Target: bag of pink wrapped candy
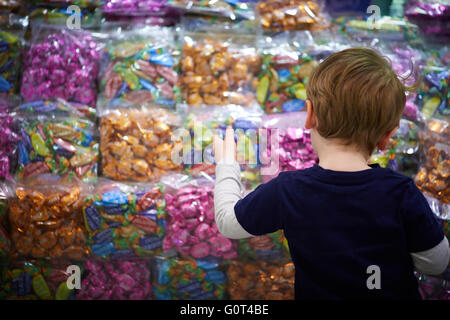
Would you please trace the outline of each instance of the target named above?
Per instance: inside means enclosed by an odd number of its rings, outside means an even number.
[[[22,81],[21,94],[25,101],[60,98],[70,101],[82,103],[95,107],[96,103],[97,89],[96,80],[99,68],[100,45],[90,32],[82,30],[71,30],[63,26],[37,24],[34,29],[36,31],[33,35],[30,48],[25,54]]]
[[[126,259],[108,260],[97,257],[92,257],[84,262],[84,271],[82,275],[81,288],[76,294],[76,299],[83,300],[146,300],[151,299],[153,292],[151,282],[150,262],[149,259]]]
[[[450,283],[448,278],[446,279],[442,277],[438,277],[421,274],[416,273],[416,277],[418,281],[419,289],[420,294],[424,300],[446,300],[446,301],[450,300]]]
[[[14,171],[17,160],[17,145],[20,139],[19,132],[19,124],[16,112],[14,110],[18,103],[17,96],[7,98],[7,100],[0,100],[0,179],[7,179],[12,180],[12,175]]]
[[[99,75],[100,83],[100,92],[98,102],[98,106],[117,105],[132,105],[153,102],[166,107],[174,107],[179,98],[178,79],[178,57],[175,50],[174,33],[168,28],[149,26],[127,30],[121,28],[111,29],[117,24],[108,24],[104,29],[108,36],[101,60],[101,67]]]
[[[120,1],[114,0],[105,0],[102,7],[104,15],[108,17],[109,16],[162,16],[168,14],[169,8],[165,5],[168,0],[124,0]]]
[[[164,238],[163,245],[164,252],[172,249],[185,257],[204,258],[212,256],[223,259],[232,259],[237,257],[237,244],[235,240],[231,240],[221,235],[215,222],[214,212],[213,185],[212,179],[202,178],[192,179],[187,176],[176,174],[177,175],[167,176],[162,178],[161,182],[164,186],[164,191],[166,203],[167,221],[166,237]]]
[[[317,163],[318,159],[312,147],[310,134],[308,130],[304,129],[304,125],[306,118],[306,112],[291,112],[291,113],[267,115],[263,118],[261,141],[262,140],[261,162],[262,164],[261,173],[264,183],[277,176],[280,172],[304,169],[312,166]]]

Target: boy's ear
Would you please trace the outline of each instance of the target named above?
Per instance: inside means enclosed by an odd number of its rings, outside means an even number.
[[[305,124],[305,128],[307,129],[311,129],[316,127],[317,123],[313,108],[311,101],[308,98],[306,101],[307,112],[307,116]]]
[[[386,149],[387,145],[388,144],[390,139],[395,132],[398,128],[398,126],[397,126],[393,129],[383,134],[379,141],[378,140],[377,146],[379,150],[383,150]]]

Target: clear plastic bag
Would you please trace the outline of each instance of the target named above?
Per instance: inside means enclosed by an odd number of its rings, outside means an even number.
[[[278,262],[283,261],[289,259],[289,253],[284,243],[286,240],[282,230],[272,233],[260,236],[256,236],[248,239],[239,239],[239,254],[240,258],[261,261],[274,261]]]
[[[0,98],[5,98],[19,93],[20,83],[20,74],[21,70],[23,49],[25,42],[24,38],[27,24],[26,20],[18,16],[12,15],[0,14],[0,94]]]
[[[25,104],[25,107],[19,110],[22,118],[20,126],[20,140],[18,144],[18,166],[15,177],[20,180],[45,173],[49,173],[63,177],[70,177],[75,176],[85,181],[96,181],[99,155],[99,145],[94,123],[88,120],[69,116],[58,115],[58,112],[62,113],[67,112],[50,108],[51,104],[46,104],[39,101],[34,104]],[[31,105],[43,107],[36,111]]]
[[[161,252],[166,227],[165,202],[160,188],[153,184],[126,184],[105,180],[101,180],[97,186],[93,197],[86,200],[83,210],[83,215],[89,235],[89,250],[92,255],[104,257],[126,259],[157,254]]]
[[[11,300],[70,300],[74,299],[75,290],[68,288],[67,281],[70,275],[66,270],[75,262],[64,259],[55,259],[49,260],[35,259],[29,260],[16,260],[5,266],[5,277],[3,289],[4,298]]]
[[[96,257],[92,257],[85,261],[81,284],[81,289],[76,291],[76,300],[148,300],[152,298],[152,292],[150,262],[148,259],[131,259],[109,260]]]
[[[233,261],[227,269],[228,284],[227,285],[227,291],[231,300],[294,300],[294,287],[295,271],[293,262],[285,263],[269,263],[264,261],[252,262]]]
[[[127,0],[123,1],[109,0],[105,0],[102,9],[105,15],[130,16],[160,16],[168,14],[168,9],[166,5],[167,0]]]
[[[261,125],[261,111],[257,109],[251,111],[244,107],[238,106],[229,106],[225,107],[221,106],[196,107],[190,106],[183,110],[187,115],[185,122],[185,129],[183,137],[183,151],[182,160],[185,168],[189,169],[189,173],[194,176],[198,176],[202,172],[212,175],[215,175],[215,162],[212,150],[213,135],[216,134],[223,138],[228,125],[232,126],[235,131],[235,138],[237,145],[237,159],[242,171],[242,177],[245,183],[252,184],[257,184],[259,181],[258,169],[259,163],[258,129]]]
[[[310,134],[309,130],[304,129],[304,124],[306,120],[306,112],[292,112],[290,113],[272,115],[268,115],[263,118],[262,128],[266,129],[262,131],[262,139],[261,161],[263,165],[261,169],[261,175],[264,182],[266,182],[277,176],[280,172],[304,169],[312,166],[319,160],[312,147]]]
[[[300,111],[305,107],[306,93],[306,86],[308,78],[312,71],[319,63],[319,62],[292,44],[289,34],[283,34],[272,38],[265,38],[265,43],[260,44],[262,53],[262,66],[258,77],[257,96],[258,102],[262,106],[266,113],[274,113]]]
[[[415,102],[418,106],[424,118],[427,119],[433,118],[450,119],[449,94],[450,73],[449,69],[441,66],[428,66],[422,69],[422,80]]]
[[[14,109],[19,101],[11,97],[6,100],[0,101],[0,179],[13,180],[13,175],[17,161],[17,145],[20,140],[19,129],[19,123],[16,112],[15,113]]]
[[[90,186],[79,182],[74,179],[59,179],[52,176],[41,176],[34,179],[29,179],[24,183],[18,184],[16,190],[16,197],[9,199],[9,218],[11,230],[11,238],[13,246],[11,253],[13,257],[51,258],[65,257],[80,261],[87,253],[86,242],[86,231],[83,224],[82,211],[83,201],[89,192]]]
[[[42,100],[23,103],[19,105],[19,112],[20,112],[32,115],[41,113],[44,114],[48,113],[54,116],[61,117],[75,117],[86,118],[92,121],[96,121],[96,116],[97,110],[86,104],[67,101],[61,98],[57,98],[53,100]]]
[[[424,129],[420,134],[420,140],[423,151],[423,156],[420,168],[414,180],[419,189],[446,204],[450,203],[449,175],[450,161],[450,147],[449,143],[450,139],[450,127],[447,121],[435,119],[427,121]]]
[[[57,5],[61,5],[59,6],[66,5],[76,5],[80,7],[99,7],[102,3],[105,0],[31,0],[38,3],[43,3]]]
[[[180,70],[181,68],[180,85],[182,89],[182,98],[185,103],[196,106],[205,105],[213,106],[220,105],[239,105],[249,107],[257,105],[255,92],[257,81],[256,77],[260,67],[260,59],[256,51],[256,35],[242,32],[232,32],[228,30],[220,29],[221,26],[207,30],[200,29],[184,31],[179,35],[183,41],[181,53]]]
[[[36,24],[33,28],[34,32],[30,48],[25,54],[24,61],[24,68],[22,78],[21,94],[25,101],[30,101],[60,98],[70,101],[84,103],[96,107],[97,85],[96,81],[99,68],[100,45],[90,32],[82,30],[71,30],[63,26]]]
[[[445,279],[441,277],[432,276],[416,273],[416,277],[418,281],[419,289],[420,294],[424,300],[443,300],[447,301],[450,300],[450,284],[449,279]]]
[[[132,107],[134,108],[126,108],[108,109],[101,113],[100,128],[100,141],[102,172],[104,176],[117,180],[145,181],[156,180],[168,172],[182,171],[181,163],[174,161],[176,152],[182,149],[180,139],[174,134],[174,130],[181,126],[181,118],[176,114],[163,108]]]
[[[174,33],[168,28],[146,26],[138,29],[124,30],[118,28],[109,35],[102,59],[101,71],[99,75],[100,85],[99,106],[112,105],[132,105],[153,102],[168,107],[174,107],[179,98],[178,77],[178,54],[175,48]]]
[[[167,5],[183,14],[193,14],[211,16],[224,17],[229,18],[234,20],[239,19],[254,19],[253,4],[249,1],[225,0],[212,1],[206,0],[168,0]]]
[[[322,10],[322,4],[318,1],[292,0],[280,0],[276,1],[259,1],[256,7],[257,14],[256,18],[260,20],[262,27],[265,31],[276,31],[299,30],[320,30],[326,28],[328,24],[328,18]]]
[[[214,187],[213,182],[205,178],[192,180],[182,175],[166,176],[160,181],[164,186],[164,190],[166,202],[166,210],[168,219],[167,226],[167,233],[163,242],[164,252],[173,249],[185,257],[201,259],[202,258],[214,257],[222,259],[232,259],[237,257],[237,242],[224,237],[219,231],[215,222],[214,211]]]
[[[197,259],[189,259],[170,257],[169,258],[161,256],[156,258],[154,268],[154,295],[157,300],[219,300],[224,299],[226,280],[226,276],[219,266],[219,262],[217,258]]]

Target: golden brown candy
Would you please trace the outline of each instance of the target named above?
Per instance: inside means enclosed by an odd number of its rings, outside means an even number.
[[[152,109],[120,109],[115,113],[110,113],[102,118],[100,132],[105,134],[101,135],[100,147],[102,154],[102,166],[104,175],[117,180],[147,181],[158,179],[164,171],[173,170],[181,170],[181,164],[172,163],[172,153],[175,147],[182,142],[172,140],[172,130],[180,125],[180,118],[166,110],[158,108]]]
[[[208,38],[197,43],[194,48],[189,42],[183,46],[181,63],[182,75],[180,78],[180,85],[184,99],[188,104],[195,105],[207,104],[208,105],[217,105],[238,104],[248,106],[255,103],[254,87],[257,72],[260,65],[260,60],[255,50],[251,49],[244,51],[229,44],[224,44],[225,41]],[[241,96],[246,96],[246,99],[233,99],[230,93],[240,93]]]
[[[316,1],[294,0],[279,0],[275,1],[260,1],[257,5],[257,10],[260,16],[260,21],[263,28],[267,30],[277,31],[296,30],[308,30],[317,29],[322,25],[324,21],[321,15],[320,8]]]
[[[31,185],[24,187],[19,187],[16,191],[17,198],[11,200],[10,213],[10,220],[12,231],[12,241],[16,250],[13,254],[15,256],[30,256],[35,258],[60,257],[66,254],[66,249],[74,247],[78,250],[76,255],[69,250],[70,257],[83,257],[78,253],[86,250],[86,240],[81,211],[83,202],[82,196],[79,188],[75,185],[55,188],[53,185],[42,186],[36,185]]]
[[[435,119],[428,122],[425,129],[419,136],[425,152],[424,156],[425,160],[415,178],[415,182],[419,189],[445,203],[450,203],[450,190],[449,185],[450,179],[449,175],[450,169],[450,160],[449,153],[450,147],[449,143],[450,135],[450,129],[448,123],[445,121]]]
[[[293,263],[269,263],[261,261],[253,263],[233,261],[228,268],[227,273],[229,282],[227,288],[231,299],[236,300],[240,300],[244,299],[251,300],[263,300],[267,299],[294,300],[294,281],[295,275]]]

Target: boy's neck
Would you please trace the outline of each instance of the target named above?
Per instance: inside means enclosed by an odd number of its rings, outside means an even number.
[[[360,171],[370,169],[368,162],[369,157],[355,148],[351,146],[346,146],[341,144],[333,143],[327,143],[316,150],[319,160],[319,166],[325,169],[336,171],[346,171],[350,172],[355,171]]]

